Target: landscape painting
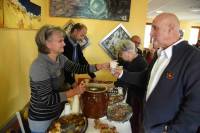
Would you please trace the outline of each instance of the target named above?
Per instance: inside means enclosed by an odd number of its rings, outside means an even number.
[[[111,20],[122,21],[129,21],[130,10],[131,0],[50,0],[50,15],[52,16],[59,17],[63,17],[82,18],[101,19]]]

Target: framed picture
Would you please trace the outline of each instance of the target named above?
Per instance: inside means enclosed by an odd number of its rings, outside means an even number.
[[[70,22],[68,22],[64,25],[64,29],[67,35],[69,35],[71,30],[71,29],[75,23],[71,20],[68,21]],[[86,48],[89,44],[89,39],[86,35],[83,40],[78,42],[81,47],[81,49],[82,49]]]
[[[43,22],[42,24],[41,12],[42,8],[40,5],[34,3],[29,0],[0,0],[0,25],[2,25],[2,18],[3,20],[3,27],[7,28],[24,29],[38,29],[42,26]],[[3,9],[2,6],[2,2],[3,4]],[[11,20],[12,17],[12,22]]]
[[[116,56],[117,50],[116,52],[116,47],[119,43],[120,40],[130,39],[130,35],[123,25],[121,24],[120,24],[107,35],[101,40],[100,44],[102,47],[106,52],[112,59],[117,59],[117,54]]]
[[[61,17],[80,18],[85,18],[110,20],[121,21],[129,21],[130,11],[131,0],[50,0],[50,15],[56,17]]]

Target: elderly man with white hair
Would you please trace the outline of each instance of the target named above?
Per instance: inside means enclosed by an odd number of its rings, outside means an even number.
[[[169,13],[161,13],[152,21],[151,37],[153,41],[153,47],[158,50],[155,57],[153,61],[150,65],[146,74],[146,78],[143,79],[143,85],[146,86],[146,93],[144,103],[144,127],[145,133],[196,133],[198,128],[200,125],[200,77],[199,79],[200,71],[199,72],[200,64],[200,54],[199,50],[195,48],[190,45],[180,37],[180,24],[179,20],[175,14]],[[121,78],[123,79],[127,76],[126,81],[132,83],[136,83],[133,77],[137,77],[138,73],[131,73],[123,72]]]
[[[122,65],[124,70],[124,71],[135,72],[139,72],[144,71],[147,67],[147,63],[143,56],[137,53],[137,49],[132,41],[128,40],[122,40],[118,45],[116,49],[117,49],[118,53],[119,65]],[[128,88],[127,95],[127,103],[131,106],[133,110],[133,114],[134,114],[130,121],[131,121],[132,132],[137,133],[139,132],[141,126],[142,112],[142,104],[145,88],[143,87],[141,87],[136,84],[131,84],[127,82],[126,81],[126,80],[119,78],[115,84],[116,86],[120,86],[126,88]]]

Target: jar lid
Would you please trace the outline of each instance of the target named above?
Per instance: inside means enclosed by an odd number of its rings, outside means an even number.
[[[89,87],[85,90],[88,92],[95,93],[101,93],[106,91],[107,90],[106,87],[91,87],[93,86]]]

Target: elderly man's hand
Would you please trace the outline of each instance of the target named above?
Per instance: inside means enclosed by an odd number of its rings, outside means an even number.
[[[121,75],[123,71],[123,68],[120,66],[116,67],[113,71],[112,69],[111,72],[113,75],[114,76],[117,78],[121,78],[122,75]]]

